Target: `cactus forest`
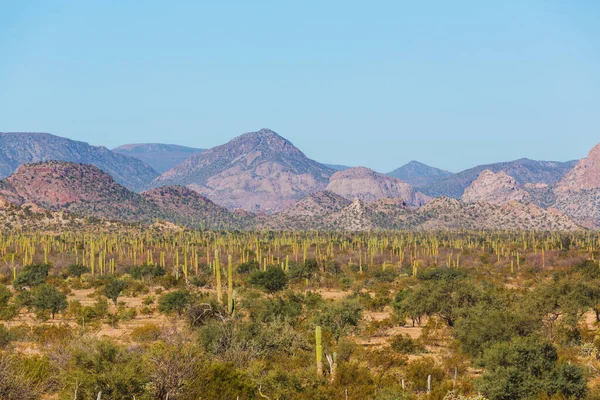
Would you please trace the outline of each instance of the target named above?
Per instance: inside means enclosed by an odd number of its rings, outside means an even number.
[[[600,399],[599,323],[600,319],[600,235],[589,232],[571,233],[463,231],[428,233],[404,232],[348,233],[227,232],[128,228],[112,232],[13,232],[0,235],[0,399],[434,399]]]

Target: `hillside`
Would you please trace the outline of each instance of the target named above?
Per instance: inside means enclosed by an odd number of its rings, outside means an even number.
[[[406,216],[402,222],[405,229],[424,230],[468,229],[485,230],[503,229],[510,230],[563,231],[573,231],[581,229],[572,219],[562,212],[553,208],[544,209],[532,203],[524,203],[513,201],[502,204],[492,204],[480,202],[469,204],[462,203],[455,199],[446,198],[442,197],[435,199],[415,212]]]
[[[269,129],[263,129],[259,131],[247,133],[235,138],[226,144],[209,149],[188,159],[181,164],[164,173],[153,182],[153,186],[180,185],[186,186],[206,196],[217,203],[231,209],[240,208],[251,211],[264,211],[271,212],[283,209],[309,194],[324,189],[333,171],[307,157],[290,142]]]
[[[55,160],[94,165],[110,175],[120,184],[132,190],[140,191],[159,174],[148,165],[137,159],[113,152],[104,147],[92,146],[86,143],[72,140],[45,133],[0,133],[0,178],[6,177],[13,173],[20,165],[37,162]]]
[[[181,163],[193,155],[200,154],[204,149],[193,148],[189,147],[171,144],[149,143],[142,143],[140,144],[126,144],[113,149],[113,152],[139,159],[151,167],[158,172],[162,173],[172,168]]]
[[[357,198],[364,202],[369,203],[384,198],[402,198],[407,204],[419,206],[427,202],[427,197],[415,192],[411,186],[399,179],[378,173],[370,169],[363,167],[355,167],[343,171],[339,171],[333,174],[327,186],[327,190],[340,195],[349,199]]]
[[[351,201],[337,194],[327,191],[322,191],[307,196],[281,212],[272,215],[263,222],[264,226],[273,229],[307,230],[323,228],[327,226],[323,219],[341,210],[351,204]]]
[[[427,184],[418,189],[430,197],[439,197],[443,196],[459,198],[464,194],[464,190],[485,170],[489,170],[495,173],[502,171],[515,179],[518,184],[523,185],[530,183],[542,183],[550,185],[556,183],[568,172],[575,166],[576,161],[563,162],[543,161],[537,161],[524,158],[515,161],[498,163],[478,166],[458,173],[438,181]]]
[[[160,210],[161,216],[164,219],[181,225],[194,227],[226,229],[237,229],[248,226],[252,220],[249,216],[240,216],[229,211],[225,208],[217,205],[205,197],[190,189],[181,186],[158,187],[142,193],[141,195],[151,204]]]
[[[453,173],[443,170],[415,161],[410,161],[410,162],[398,168],[391,172],[387,173],[388,176],[398,178],[416,188],[421,187],[436,181],[452,176]]]
[[[5,180],[25,202],[34,203],[44,208],[55,211],[61,210],[80,215],[99,217],[124,221],[149,221],[159,216],[158,210],[149,204],[138,194],[129,190],[116,182],[112,177],[95,166],[58,161],[43,162],[23,165],[13,174]]]
[[[238,216],[217,205],[193,191],[180,187],[157,188],[140,194],[131,191],[115,182],[110,176],[94,166],[56,161],[22,165],[15,173],[0,183],[0,196],[7,205],[24,206],[28,204],[51,211],[63,211],[74,215],[148,224],[160,219],[191,227],[238,229],[247,226],[251,221],[251,216]]]

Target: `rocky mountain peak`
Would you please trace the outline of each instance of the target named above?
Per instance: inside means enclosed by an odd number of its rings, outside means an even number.
[[[190,158],[181,164],[164,173],[154,181],[154,186],[175,185],[184,185],[231,209],[240,208],[250,211],[263,211],[272,212],[280,210],[311,193],[324,189],[333,171],[326,167],[310,159],[290,142],[271,130],[263,128],[259,131],[242,134],[223,145],[212,148]]]

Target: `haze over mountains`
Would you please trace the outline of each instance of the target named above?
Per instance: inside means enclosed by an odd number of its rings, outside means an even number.
[[[158,219],[192,227],[249,229],[334,229],[357,230],[382,229],[490,229],[495,228],[572,230],[581,227],[600,227],[600,145],[590,151],[588,157],[578,162],[554,162],[523,159],[475,167],[455,174],[413,161],[387,175],[362,167],[330,167],[310,159],[290,142],[268,128],[236,137],[226,144],[205,150],[174,145],[154,144],[125,145],[112,150],[43,133],[0,133],[0,174],[10,177],[0,183],[0,203],[7,207],[34,206],[43,209],[130,222],[152,223]]]
[[[421,187],[436,181],[452,176],[454,174],[413,160],[401,167],[387,174],[387,175],[398,178],[414,187]]]

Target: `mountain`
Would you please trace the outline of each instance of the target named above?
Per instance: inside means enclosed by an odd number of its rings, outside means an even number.
[[[13,174],[0,183],[0,196],[5,202],[18,206],[29,204],[51,211],[63,211],[75,215],[100,218],[125,222],[139,222],[148,224],[160,219],[192,227],[237,229],[249,225],[248,217],[240,217],[217,205],[197,193],[183,187],[170,187],[156,188],[141,194],[136,193],[115,182],[112,177],[95,166],[58,161],[48,161],[23,165]]]
[[[468,187],[465,190],[461,200],[466,203],[487,202],[491,204],[499,204],[506,203],[510,201],[521,201],[526,202],[531,199],[531,195],[518,184],[515,179],[502,171],[495,173],[489,170],[484,170],[474,182]]]
[[[119,183],[132,190],[140,191],[158,175],[156,171],[138,159],[115,153],[103,147],[91,146],[86,143],[72,140],[45,133],[0,133],[0,179],[13,173],[22,164],[52,160],[64,161],[94,165],[109,174]]]
[[[121,154],[139,159],[160,173],[162,173],[174,167],[194,155],[202,153],[203,149],[194,148],[171,144],[146,143],[140,144],[126,144],[113,149],[112,151]]]
[[[590,228],[600,228],[600,143],[589,152],[588,157],[579,161],[576,166],[557,183],[552,189],[552,193],[555,197],[553,206],[563,211],[583,226]]]
[[[324,189],[334,171],[310,159],[290,142],[269,129],[263,129],[257,132],[249,132],[235,138],[226,144],[209,149],[188,159],[182,163],[164,173],[153,181],[153,186],[178,185],[186,186],[206,196],[215,202],[231,209],[240,208],[251,211],[261,211],[272,212],[281,210],[307,195]]]
[[[327,190],[345,197],[351,199],[357,198],[364,202],[369,203],[382,198],[402,198],[407,204],[414,205],[421,205],[427,202],[427,198],[421,194],[415,192],[411,186],[399,179],[378,173],[370,169],[363,167],[356,167],[342,171],[338,171],[332,175],[327,186]]]
[[[568,172],[575,166],[576,161],[563,162],[543,161],[537,161],[524,158],[515,161],[484,165],[478,166],[452,175],[444,179],[427,184],[418,189],[428,196],[435,197],[445,196],[459,199],[463,194],[465,189],[485,170],[489,170],[495,173],[502,171],[515,179],[517,183],[521,185],[542,183],[550,185],[556,183]]]
[[[410,161],[410,162],[402,166],[391,172],[387,173],[388,176],[398,178],[414,187],[418,188],[439,180],[452,176],[453,173],[443,170],[415,161]]]

